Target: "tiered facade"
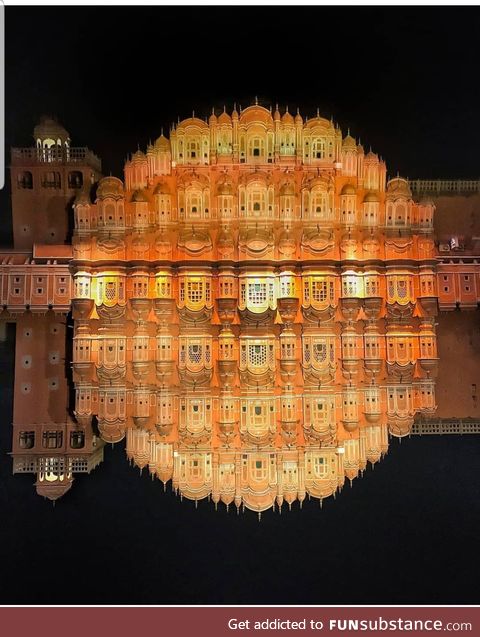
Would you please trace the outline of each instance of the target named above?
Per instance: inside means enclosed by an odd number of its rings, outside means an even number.
[[[127,456],[191,500],[206,498],[258,511],[311,496],[323,501],[387,452],[389,434],[400,437],[409,434],[416,413],[434,413],[437,358],[435,319],[437,301],[432,203],[414,203],[407,181],[399,177],[386,182],[386,164],[325,118],[305,119],[254,105],[239,112],[212,114],[208,122],[192,117],[172,128],[169,139],[162,136],[143,153],[139,150],[126,162],[124,182],[114,177],[101,178],[93,198],[85,190],[75,199],[72,273],[73,279],[75,415],[79,427],[89,429],[96,420],[102,440],[114,443],[126,438]]]

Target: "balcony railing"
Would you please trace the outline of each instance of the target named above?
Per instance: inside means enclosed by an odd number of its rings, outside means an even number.
[[[11,148],[11,160],[13,165],[52,164],[86,164],[101,173],[101,160],[91,151],[85,147],[71,147],[73,148],[62,147],[42,148],[30,147],[24,148]]]
[[[415,180],[409,180],[409,183],[412,193],[417,195],[428,194],[436,196],[453,194],[458,195],[473,194],[480,193],[480,179],[476,180],[424,180],[419,179]]]

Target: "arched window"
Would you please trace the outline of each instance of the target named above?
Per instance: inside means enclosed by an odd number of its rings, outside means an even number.
[[[78,171],[71,171],[68,175],[68,185],[70,189],[77,189],[82,187],[83,185],[83,176],[82,172]]]
[[[249,139],[248,148],[248,154],[250,159],[256,160],[260,160],[265,158],[265,139],[256,136]]]
[[[72,431],[70,434],[70,447],[73,449],[79,449],[84,448],[85,444],[85,433],[82,431]]]
[[[19,437],[19,445],[21,449],[33,449],[35,442],[35,431],[21,431]]]
[[[25,171],[18,174],[17,181],[17,187],[20,189],[33,189],[33,177],[31,171]]]
[[[313,159],[324,159],[326,155],[326,140],[323,138],[317,138],[312,141],[311,150]]]
[[[200,140],[196,138],[191,138],[187,140],[186,149],[187,147],[187,160],[195,163],[199,161],[201,157]]]
[[[61,189],[61,177],[59,172],[50,171],[43,174],[42,183],[42,188],[46,188]]]

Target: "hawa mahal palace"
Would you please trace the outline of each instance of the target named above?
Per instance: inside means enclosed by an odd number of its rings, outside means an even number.
[[[125,442],[128,460],[191,500],[206,499],[259,512],[312,497],[320,501],[334,495],[387,453],[390,438],[409,436],[420,423],[435,422],[437,373],[442,370],[437,339],[438,313],[476,308],[480,300],[480,265],[472,255],[458,259],[459,238],[442,245],[434,234],[438,182],[410,182],[398,176],[388,179],[385,161],[322,115],[310,117],[253,104],[247,108],[211,114],[207,122],[194,116],[178,123],[143,151],[136,150],[125,163],[124,178],[102,177],[100,160],[88,149],[72,147],[68,133],[58,122],[44,117],[35,128],[32,148],[12,148],[11,177],[14,248],[0,252],[0,322],[16,322],[16,345],[12,455],[14,473],[35,473],[37,493],[54,500],[69,490],[75,473],[90,472],[103,458],[104,444]]]

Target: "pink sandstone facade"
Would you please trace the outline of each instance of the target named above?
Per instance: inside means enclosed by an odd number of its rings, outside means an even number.
[[[101,177],[99,160],[89,150],[71,148],[68,133],[55,122],[45,121],[35,129],[36,148],[12,150],[12,197],[15,251],[2,256],[0,287],[4,319],[17,321],[13,450],[14,470],[37,473],[37,491],[53,500],[70,487],[75,471],[90,471],[101,461],[104,443],[126,440],[127,458],[191,500],[206,498],[259,512],[287,503],[331,496],[386,454],[390,436],[401,437],[410,434],[415,418],[430,419],[436,411],[435,389],[439,363],[436,328],[438,309],[475,308],[480,301],[480,268],[474,256],[460,263],[453,252],[442,256],[434,236],[435,204],[429,199],[414,201],[408,182],[400,177],[387,180],[385,162],[321,115],[310,119],[255,104],[242,110],[182,121],[143,152],[138,149],[126,163],[124,179]],[[68,339],[65,316],[73,311],[72,379],[65,372]],[[71,242],[65,208],[73,197],[74,224]],[[75,384],[75,406],[68,411],[68,382]],[[40,210],[33,223],[32,208]]]

